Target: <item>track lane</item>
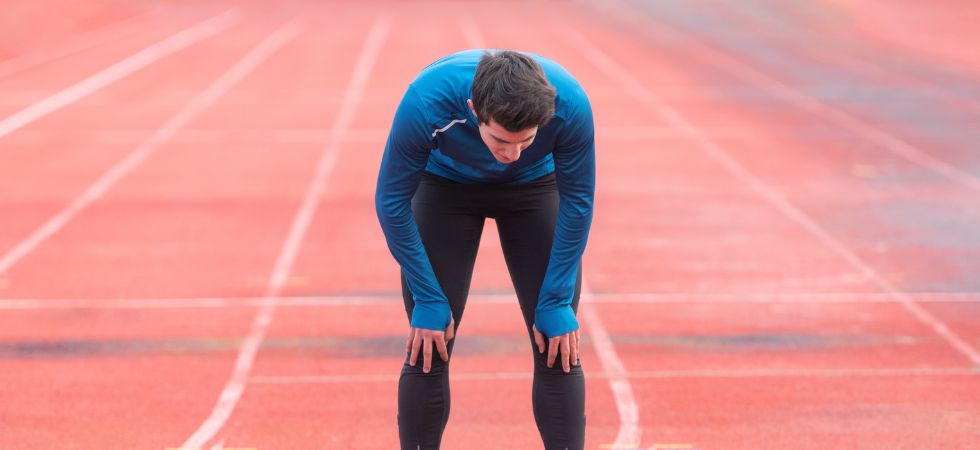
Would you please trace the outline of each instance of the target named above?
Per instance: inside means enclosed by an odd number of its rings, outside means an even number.
[[[866,314],[870,319],[880,322],[879,326],[895,327],[904,324],[913,328],[911,329],[917,330],[917,334],[928,340],[931,337],[929,333],[924,334],[921,325],[912,320],[908,315],[894,308],[889,307],[883,311],[890,314],[884,315],[879,313],[871,314]],[[748,161],[752,161],[756,166],[752,172],[757,173],[762,173],[765,178],[779,175],[778,170],[785,168],[806,166],[798,161],[793,164],[782,164],[776,165],[764,159],[758,158],[744,158]],[[931,364],[941,364],[948,361],[952,355],[947,351],[943,351],[942,346],[931,349],[925,348],[920,346],[916,351],[919,360],[924,357],[928,357]],[[731,309],[726,307],[723,312],[719,311],[719,314],[715,320],[710,322],[712,324],[712,333],[721,317],[745,317],[745,325],[756,323],[751,318],[759,320],[758,324],[768,324],[768,321],[762,321],[758,312],[746,314],[742,313],[733,313]],[[631,72],[633,62],[645,59],[640,54],[646,54],[646,50],[633,49],[632,51],[624,54],[630,55],[621,59],[623,66],[617,66],[611,70],[620,71],[627,70]],[[911,423],[915,421],[915,417],[908,414],[904,411],[896,409],[889,411],[890,417],[888,420],[892,420],[902,423]],[[584,30],[591,38],[605,34],[615,36],[616,32],[611,30],[604,33],[596,30],[587,28],[583,19],[577,22],[571,22],[573,27],[577,26]],[[931,391],[937,398],[944,395],[945,386],[937,383],[932,383],[932,387],[918,393],[918,395],[927,395]],[[728,442],[739,442],[740,445],[751,445],[751,442],[756,442],[747,437],[741,436],[737,437],[734,435],[729,434],[727,438]],[[657,360],[652,360],[648,357],[642,357],[643,353],[637,353],[634,358],[627,357],[627,362],[634,361],[644,361],[649,364],[657,365]],[[619,40],[619,45],[603,45],[607,50],[611,48],[619,50],[619,49],[632,47],[625,40]],[[704,442],[718,442],[713,438],[709,438],[706,432],[697,431],[697,428],[692,428],[698,435],[703,436]],[[949,430],[950,432],[960,436],[959,439],[963,439],[964,433],[964,429],[953,426]],[[691,317],[705,317],[707,311],[690,310]],[[690,108],[682,108],[685,114],[689,114],[693,117],[698,117],[697,111]],[[624,315],[621,311],[619,315],[625,321],[627,316],[633,321],[636,317],[636,313],[632,312]],[[649,352],[651,349],[650,345],[644,346],[640,345],[636,350]],[[604,69],[610,69],[609,63],[605,62],[595,64]],[[741,146],[737,146],[726,145],[726,148],[734,148],[737,154],[741,150]],[[779,184],[780,188],[784,186],[792,186],[791,180],[787,179],[784,183]],[[813,446],[824,446],[829,442],[822,442],[814,441]],[[736,361],[742,359],[742,363],[748,362],[743,358],[739,358],[736,354],[730,356]],[[650,392],[655,392],[663,398],[669,398],[663,395],[663,391],[658,389]],[[802,342],[793,344],[787,343],[783,345],[789,345],[791,349],[802,344]],[[675,64],[683,64],[687,60],[683,58],[676,60]],[[923,397],[918,397],[920,402],[929,402],[928,397]],[[800,246],[800,242],[793,242],[793,248],[797,250]],[[677,311],[683,311],[691,307],[683,308],[677,307]],[[941,327],[946,327],[940,321],[939,323],[932,323]],[[666,356],[663,358],[657,358],[665,362],[669,361]],[[846,312],[850,313],[860,314],[852,309]],[[878,360],[884,362],[888,360],[879,356]],[[662,312],[667,312],[676,308],[667,308]],[[704,358],[699,358],[698,362],[703,364]],[[751,345],[753,341],[747,341],[745,345]],[[844,357],[840,355],[834,355],[837,359]],[[647,335],[648,332],[644,328],[643,335]],[[800,155],[791,154],[799,159]],[[931,316],[930,320],[934,320],[936,316]],[[657,321],[652,323],[660,323],[660,319],[656,319]],[[886,407],[883,406],[883,411],[888,411]],[[704,350],[706,351],[710,350],[711,346]],[[861,389],[858,385],[854,389]],[[637,95],[638,99],[644,96]],[[882,357],[888,354],[883,352]],[[784,363],[781,358],[779,363]],[[677,321],[681,323],[686,323],[683,321]],[[924,310],[918,309],[921,313]],[[724,346],[718,349],[723,350]],[[751,347],[744,347],[750,350]],[[643,323],[642,319],[638,323]],[[669,323],[669,321],[664,321],[664,323]],[[766,336],[757,336],[761,338]]]
[[[287,217],[266,209],[257,222],[255,213],[235,214],[236,203],[226,203],[219,215],[201,210],[194,201],[166,189],[168,179],[193,191],[193,198],[221,197],[225,183],[240,183],[243,174],[268,178],[285,198],[276,202],[282,210],[294,202],[302,183],[295,174],[307,173],[309,162],[301,156],[315,157],[316,147],[294,145],[291,160],[276,159],[274,149],[253,152],[250,160],[204,172],[187,172],[188,156],[219,158],[225,150],[219,147],[170,146],[133,172],[92,209],[16,269],[26,280],[37,279],[38,286],[71,280],[78,270],[90,270],[83,280],[105,280],[106,293],[126,291],[132,276],[143,276],[143,289],[161,285],[202,292],[211,275],[243,292],[259,293],[263,283],[243,284],[248,270],[268,269],[273,255],[263,254],[263,240],[276,241]],[[12,423],[22,423],[41,411],[52,420],[69,420],[73,424],[46,434],[32,433],[29,426],[20,427],[21,433],[4,435],[5,444],[51,447],[67,441],[81,446],[131,448],[144,445],[165,448],[205,413],[211,401],[198,393],[209,388],[217,391],[228,370],[228,362],[237,346],[226,338],[245,334],[252,311],[208,319],[190,312],[170,318],[126,314],[103,316],[91,322],[116,331],[97,339],[80,339],[66,357],[45,354],[43,345],[8,362],[21,370],[8,371],[4,396],[23,408],[8,417]],[[263,41],[264,49],[254,46],[273,31],[266,25],[258,24],[252,34],[252,53],[190,103],[180,119],[170,120],[173,134],[200,109],[217,100],[243,76],[255,69],[288,40],[289,36]],[[238,265],[218,266],[237,273],[210,274],[199,264],[193,272],[173,269],[208,262],[182,249],[191,249],[201,256],[211,253],[222,255],[221,261],[243,260]],[[143,428],[128,422],[135,401],[152,411],[156,419]],[[48,397],[27,401],[45,385],[57,387],[51,391],[73,398],[63,405]],[[120,321],[133,319],[152,322],[135,341]],[[261,230],[246,248],[236,241],[220,240],[222,236],[242,235],[248,229]],[[74,425],[91,430],[104,430],[92,422],[115,423],[112,436],[102,433],[80,433]],[[155,198],[171,199],[172,207],[155,207],[142,214],[133,214],[139,204],[159,205]],[[63,270],[51,272],[43,254],[46,249],[53,260],[66,263]],[[154,245],[162,263],[174,266],[161,270],[151,269]],[[116,402],[101,397],[115,385],[123,385]],[[164,335],[175,332],[184,333],[185,339],[176,343]],[[48,320],[76,320],[76,315],[56,315]],[[48,373],[46,384],[35,375]],[[80,292],[93,287],[83,283]],[[99,398],[99,408],[91,406]],[[105,265],[92,264],[100,259]],[[160,136],[163,145],[168,136]]]
[[[304,194],[303,199],[290,224],[289,231],[281,245],[271,276],[264,289],[265,301],[260,305],[238,354],[231,374],[225,383],[210,414],[179,447],[196,448],[207,445],[214,440],[221,446],[227,439],[219,434],[235,411],[244,392],[258,351],[267,334],[276,312],[275,299],[288,284],[297,254],[302,247],[317,208],[319,199],[325,192],[343,145],[342,138],[349,127],[374,68],[377,56],[388,35],[390,23],[384,15],[376,14],[358,52],[337,113],[329,129],[328,138],[318,156],[314,174]]]
[[[0,140],[28,124],[82,98],[159,60],[220,32],[235,21],[236,9],[226,9],[186,21],[178,19],[178,27],[165,21],[145,27],[135,36],[113,42],[106,46],[92,49],[12,77],[0,79],[0,93],[10,93],[13,98],[0,97]]]

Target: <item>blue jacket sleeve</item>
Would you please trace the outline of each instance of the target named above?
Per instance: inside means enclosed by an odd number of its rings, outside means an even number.
[[[578,329],[579,325],[571,306],[580,262],[585,249],[593,214],[595,182],[595,148],[593,114],[588,100],[582,91],[580,100],[576,103],[574,112],[567,117],[553,154],[556,176],[560,199],[558,215],[549,262],[538,300],[535,315],[535,326],[547,337],[555,337]]]
[[[418,186],[429,155],[431,138],[423,104],[411,84],[397,109],[383,155],[378,178],[375,196],[376,211],[390,251],[402,269],[415,302],[411,323],[412,327],[445,331],[450,322],[451,314],[448,302],[437,280],[421,240],[411,207],[411,200]]]

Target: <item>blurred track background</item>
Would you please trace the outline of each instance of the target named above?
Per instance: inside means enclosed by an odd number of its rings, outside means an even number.
[[[980,57],[980,3],[972,1],[771,0],[723,1],[210,1],[6,0],[0,14],[0,449],[255,449],[397,448],[396,389],[408,329],[395,264],[386,247],[372,206],[375,178],[394,109],[410,80],[429,62],[454,51],[477,47],[532,51],[558,60],[582,82],[595,107],[599,172],[595,220],[585,261],[587,291],[579,311],[585,343],[582,360],[587,379],[587,449],[970,449],[980,442]],[[532,356],[494,229],[488,226],[452,362],[452,412],[442,445],[447,449],[541,449],[530,408]]]

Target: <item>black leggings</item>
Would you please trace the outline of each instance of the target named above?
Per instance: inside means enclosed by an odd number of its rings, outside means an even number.
[[[466,185],[426,173],[412,201],[413,212],[422,240],[436,277],[448,299],[456,330],[460,327],[485,218],[495,218],[504,255],[523,315],[534,360],[532,403],[537,428],[547,450],[575,450],[584,448],[585,420],[585,385],[581,364],[573,364],[569,373],[564,373],[559,355],[551,369],[547,367],[547,338],[545,353],[539,353],[535,344],[532,329],[536,304],[549,260],[559,200],[554,174],[525,183]],[[402,366],[398,389],[398,423],[402,450],[421,450],[438,449],[450,412],[449,366],[434,349],[430,373],[423,373],[421,350],[415,367],[409,365],[409,352]],[[403,298],[410,322],[414,301],[402,275]],[[582,276],[580,265],[572,308],[577,312]],[[451,356],[456,338],[446,345]]]

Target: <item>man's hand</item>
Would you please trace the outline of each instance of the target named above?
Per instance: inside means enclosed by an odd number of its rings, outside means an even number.
[[[558,336],[549,339],[549,350],[547,364],[549,368],[553,366],[559,350],[562,358],[562,365],[564,372],[570,373],[570,362],[577,365],[579,362],[579,346],[580,334],[578,329],[571,332]],[[545,336],[533,326],[534,339],[540,353],[543,353],[545,349]]]
[[[423,372],[426,373],[430,372],[432,357],[432,345],[435,345],[443,361],[448,361],[449,357],[447,347],[448,341],[452,340],[454,336],[454,319],[451,318],[451,322],[445,332],[441,331],[411,327],[406,344],[406,351],[410,351],[410,365],[415,366],[420,349],[420,347],[423,355]]]

